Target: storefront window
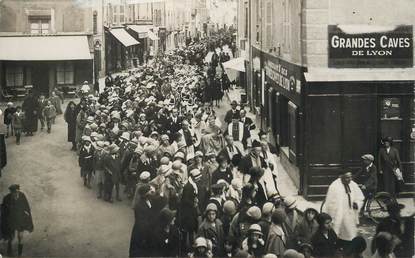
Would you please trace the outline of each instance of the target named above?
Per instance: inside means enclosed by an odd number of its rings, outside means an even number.
[[[399,98],[384,98],[382,102],[381,114],[381,118],[384,119],[397,119],[401,118],[400,109],[401,103]]]
[[[57,80],[57,84],[73,84],[74,82],[74,65],[71,63],[59,63],[57,67],[57,74],[56,76]]]
[[[23,67],[19,66],[12,66],[10,67],[6,67],[6,83],[8,87],[14,87],[23,86],[23,77],[24,79],[23,72]]]

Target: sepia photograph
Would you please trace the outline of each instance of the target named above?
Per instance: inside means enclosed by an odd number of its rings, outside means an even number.
[[[414,50],[415,0],[0,0],[0,257],[86,257],[91,258],[178,257],[199,258],[230,257],[255,258],[415,258],[415,81]]]

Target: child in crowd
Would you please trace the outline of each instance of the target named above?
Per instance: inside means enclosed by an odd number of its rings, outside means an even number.
[[[47,130],[48,133],[51,133],[51,129],[52,125],[53,122],[56,117],[56,109],[54,105],[53,105],[51,101],[47,101],[47,103],[43,110],[43,118],[46,120]]]
[[[13,124],[12,122],[14,113],[16,112],[16,109],[11,101],[7,105],[6,109],[4,111],[4,123],[6,126],[6,130],[7,130],[6,134],[6,138],[8,138],[9,134],[11,136],[13,136]]]
[[[23,128],[24,118],[24,113],[22,112],[22,108],[19,106],[16,107],[16,111],[13,115],[12,120],[13,129],[16,137],[16,144],[19,145],[20,145],[20,139]]]

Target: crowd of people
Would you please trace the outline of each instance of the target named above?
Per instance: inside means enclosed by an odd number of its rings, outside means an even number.
[[[351,179],[351,173],[345,173],[329,191],[326,213],[321,213],[310,207],[301,216],[296,209],[296,198],[288,196],[282,197],[278,189],[278,148],[268,141],[266,133],[254,134],[255,124],[246,114],[245,108],[235,101],[231,102],[231,108],[222,119],[214,110],[230,83],[221,64],[230,58],[226,53],[216,50],[216,46],[223,44],[223,38],[216,42],[198,42],[164,55],[149,63],[124,75],[107,77],[105,89],[97,98],[92,95],[80,100],[80,104],[70,103],[65,113],[65,119],[68,124],[68,140],[73,143],[73,150],[79,151],[80,174],[86,187],[91,188],[93,181],[97,186],[97,197],[107,202],[120,201],[125,197],[131,200],[135,215],[135,222],[132,232],[129,253],[131,257],[143,256],[240,257],[333,257],[341,255],[348,257],[360,257],[366,248],[366,241],[357,234],[358,215],[365,198],[360,188]],[[373,250],[375,257],[388,257],[395,247],[381,244]],[[381,242],[387,237],[383,231],[375,238]],[[211,52],[207,64],[204,56]],[[337,202],[340,197],[345,202]]]
[[[77,152],[81,178],[85,188],[97,189],[97,198],[109,203],[130,200],[135,216],[135,222],[132,230],[129,253],[130,257],[288,257],[362,257],[366,247],[366,240],[357,234],[358,216],[367,193],[375,191],[377,182],[371,169],[374,159],[372,155],[364,155],[365,169],[362,175],[367,191],[362,192],[360,187],[353,181],[351,173],[345,173],[329,187],[324,213],[310,207],[300,214],[297,209],[298,200],[292,196],[282,196],[278,189],[279,178],[278,171],[279,147],[271,144],[265,132],[254,133],[255,123],[248,117],[244,106],[234,100],[224,117],[216,113],[214,106],[218,106],[223,95],[231,85],[221,64],[231,57],[217,46],[232,45],[231,36],[223,34],[212,40],[193,42],[186,47],[165,54],[146,64],[127,73],[115,76],[108,75],[102,92],[97,95],[85,93],[78,104],[71,100],[63,114],[68,127],[68,141],[72,143],[72,150]],[[54,93],[49,100],[28,95],[22,107],[16,107],[12,116],[7,116],[12,122],[18,144],[22,129],[29,137],[37,128],[37,119],[41,116],[42,130],[45,125],[49,134],[55,117],[61,113],[61,100]],[[375,257],[393,257],[394,248],[400,248],[402,233],[387,227],[386,222],[378,226],[372,251]],[[395,202],[388,206],[392,218],[399,219],[399,208]],[[10,189],[12,197],[19,193],[19,186],[14,186]],[[28,228],[11,228],[6,225],[7,231],[20,232]],[[204,59],[210,51],[209,60]]]

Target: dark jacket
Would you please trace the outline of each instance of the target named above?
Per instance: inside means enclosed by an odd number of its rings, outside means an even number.
[[[249,154],[243,157],[242,158],[239,164],[239,170],[244,174],[249,174],[249,169],[253,167],[253,163],[252,161],[251,154]],[[260,157],[261,165],[262,168],[267,168],[267,165],[264,158],[262,157]]]
[[[144,199],[140,199],[134,210],[135,217],[135,221],[130,242],[129,257],[147,257],[151,255],[152,247],[151,243],[152,229],[153,224],[151,223],[156,215],[155,210],[153,206],[150,208],[147,204]]]
[[[79,166],[83,169],[88,171],[92,171],[94,168],[94,153],[95,151],[93,146],[91,144],[89,151],[87,150],[85,146],[82,146],[79,152],[79,159],[78,157]]]
[[[361,184],[365,186],[367,191],[373,193],[375,193],[377,189],[378,182],[377,173],[377,169],[376,167],[373,163],[372,166],[368,168],[367,167],[363,167],[355,176],[356,180],[355,181],[359,184]]]
[[[212,184],[215,184],[221,179],[225,180],[230,185],[233,178],[232,172],[231,171],[229,166],[224,172],[219,170],[221,169],[219,168],[217,169],[213,172],[212,177]]]
[[[15,231],[27,231],[32,232],[34,227],[33,226],[31,211],[28,201],[24,193],[20,192],[16,200],[11,193],[7,194],[3,199],[3,202],[1,206],[1,227],[2,235],[6,238],[10,238]]]
[[[68,138],[68,142],[73,142],[75,141],[76,133],[76,126],[77,112],[75,107],[75,109],[71,109],[69,106],[65,111],[64,117],[66,124],[67,122]]]
[[[154,256],[163,257],[175,257],[179,256],[180,252],[180,247],[181,235],[180,231],[176,225],[169,225],[169,232],[167,232],[159,226],[154,230],[152,244],[154,252],[153,253]]]
[[[336,253],[337,249],[337,236],[335,232],[331,229],[328,233],[328,239],[325,237],[321,230],[318,230],[314,235],[311,240],[311,243],[313,247],[319,247],[313,249],[313,256],[318,257],[334,257]]]
[[[397,180],[395,174],[394,176],[394,171],[397,167],[398,168],[402,171],[401,163],[399,155],[399,151],[395,148],[390,146],[390,150],[388,154],[386,148],[382,148],[380,149],[378,158],[379,162],[379,167],[378,165],[379,171],[383,171],[383,178],[384,190],[387,192],[391,193],[393,196],[396,192],[396,184]]]
[[[232,122],[232,118],[234,114],[239,118],[240,116],[240,111],[238,110],[234,110],[230,109],[232,110],[227,111],[226,115],[225,113],[224,121],[228,124]]]
[[[9,107],[4,110],[4,124],[9,125],[12,121],[13,115],[16,111],[16,108],[12,107],[9,108]]]
[[[219,257],[223,255],[224,253],[224,243],[225,237],[222,222],[218,219],[216,219],[214,229],[211,225],[205,221],[200,225],[197,235],[205,238],[209,240],[211,240],[213,246],[212,251],[214,256],[218,256]]]
[[[198,227],[198,214],[197,207],[195,207],[195,201],[197,197],[195,190],[192,184],[191,185],[189,181],[183,188],[182,197],[179,206],[177,218],[178,218],[178,224],[180,225],[181,229],[187,232],[196,232]]]

